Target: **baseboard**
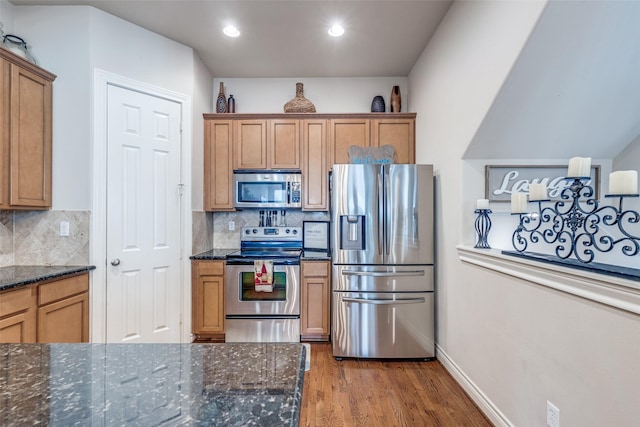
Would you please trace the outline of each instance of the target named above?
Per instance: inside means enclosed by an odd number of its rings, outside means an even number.
[[[512,427],[514,426],[508,419],[493,403],[482,391],[458,366],[440,347],[436,345],[437,358],[445,368],[466,392],[479,408],[492,423],[497,426]]]

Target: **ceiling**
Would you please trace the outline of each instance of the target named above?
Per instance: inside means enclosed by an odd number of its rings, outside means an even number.
[[[215,77],[251,78],[264,77],[366,77],[407,76],[452,3],[452,0],[351,0],[333,1],[301,0],[296,1],[252,0],[219,1],[215,0],[9,0],[15,5],[90,5],[154,32],[193,48]],[[346,33],[340,38],[332,38],[326,32],[334,22],[342,23]],[[241,37],[229,38],[222,33],[222,27],[231,23],[240,29]]]

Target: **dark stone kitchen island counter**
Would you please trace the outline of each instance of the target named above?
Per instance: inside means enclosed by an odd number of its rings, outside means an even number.
[[[269,343],[229,343],[225,344],[0,344],[0,426],[45,425],[128,425],[145,426],[165,423],[169,425],[272,426],[297,426],[299,421],[305,363],[305,352],[303,344]]]

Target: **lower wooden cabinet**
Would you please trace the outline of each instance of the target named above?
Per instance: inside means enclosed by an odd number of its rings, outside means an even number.
[[[331,265],[331,261],[301,261],[301,341],[329,341],[330,335],[330,308],[331,276],[330,278]]]
[[[29,343],[40,342],[44,343],[63,342],[68,343],[89,342],[89,273],[82,273],[77,275],[39,282],[16,289],[0,292],[0,342],[9,343]]]
[[[36,342],[36,302],[34,288],[32,285],[27,287],[0,292],[0,343],[31,343]]]
[[[70,343],[89,342],[89,279],[88,274],[82,274],[49,282],[38,286],[38,312],[37,333],[38,341],[46,343],[61,342]]]
[[[195,341],[224,342],[225,338],[224,320],[225,316],[224,303],[224,282],[225,262],[214,260],[193,260],[192,265],[192,333],[195,337]]]

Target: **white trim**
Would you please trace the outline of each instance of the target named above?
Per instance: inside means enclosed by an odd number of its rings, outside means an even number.
[[[90,259],[91,264],[96,266],[92,276],[91,301],[90,342],[106,342],[106,312],[104,303],[106,299],[106,168],[107,140],[107,85],[114,85],[173,101],[181,105],[182,134],[181,139],[181,178],[184,185],[181,218],[181,276],[182,280],[181,305],[181,342],[190,342],[191,324],[191,280],[189,256],[192,244],[191,186],[192,125],[191,96],[161,88],[95,68],[94,73],[93,165],[93,190]]]
[[[449,356],[439,345],[436,345],[437,359],[465,391],[484,414],[495,426],[500,426],[511,427],[513,425],[503,413],[498,408],[464,372]]]
[[[636,314],[640,314],[640,282],[609,275],[527,259],[505,255],[498,250],[485,250],[462,246],[457,246],[460,261],[472,264],[530,282]]]

